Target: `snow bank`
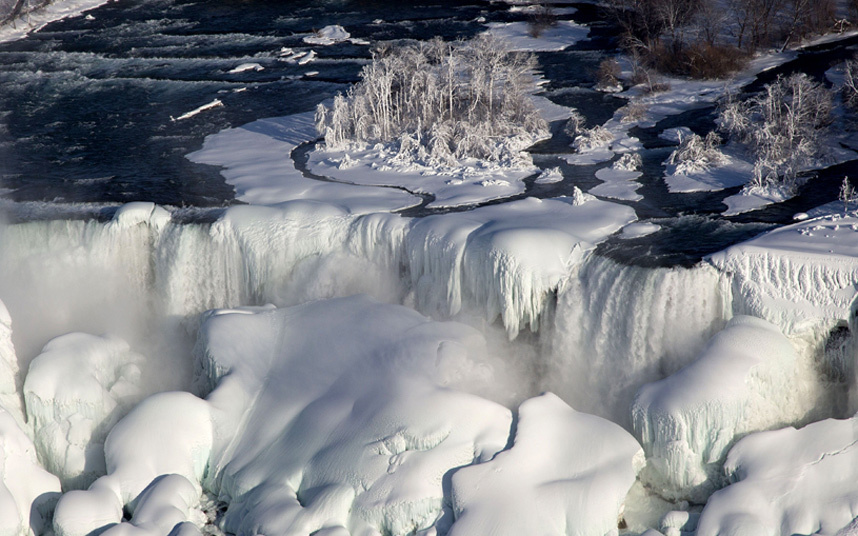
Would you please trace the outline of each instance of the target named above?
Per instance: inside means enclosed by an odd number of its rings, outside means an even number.
[[[604,168],[597,171],[595,176],[604,183],[590,189],[588,193],[598,196],[631,201],[637,201],[643,199],[642,195],[636,193],[636,190],[643,185],[635,181],[643,174],[641,172],[609,168]]]
[[[532,26],[525,22],[489,23],[487,33],[507,41],[511,50],[533,52],[561,51],[587,38],[590,30],[587,26],[579,24],[573,21],[556,21],[556,23],[542,30],[537,37],[533,35]]]
[[[59,477],[65,489],[84,488],[105,472],[103,444],[109,430],[144,394],[140,388],[141,370],[145,359],[131,350],[126,342],[116,338],[102,337],[80,333],[72,333],[55,339],[45,346],[42,353],[31,362],[23,388],[28,422],[34,431],[34,440],[39,456],[49,471]]]
[[[228,129],[206,137],[202,149],[186,156],[192,161],[225,167],[222,174],[228,183],[235,187],[237,199],[251,204],[272,205],[292,200],[315,200],[339,205],[354,213],[362,213],[398,210],[421,204],[420,198],[396,189],[364,187],[320,181],[307,178],[297,169],[291,155],[296,146],[317,139],[313,112],[284,117],[261,119],[240,127]]]
[[[647,454],[647,465],[641,480],[656,492],[671,500],[688,500],[701,503],[722,484],[721,466],[728,450],[737,439],[750,432],[770,429],[801,421],[817,403],[813,364],[799,358],[789,340],[773,325],[763,320],[746,316],[737,316],[730,320],[725,329],[715,336],[699,358],[688,366],[665,379],[642,387],[632,406],[632,425]]]
[[[724,273],[731,274],[733,290],[733,309],[736,314],[746,314],[764,319],[776,325],[788,336],[820,336],[839,323],[848,321],[850,304],[855,296],[858,279],[858,217],[826,216],[782,227],[751,240],[731,247],[708,257],[709,262]]]
[[[783,534],[802,534],[843,535],[849,532],[837,532],[852,524],[858,504],[858,490],[854,484],[858,476],[858,417],[844,420],[826,420],[814,423],[800,429],[790,428],[753,434],[739,441],[729,452],[725,466],[728,477],[734,483],[713,495],[704,509],[697,527],[697,536],[713,536],[721,534],[772,536]]]
[[[45,533],[49,526],[50,514],[60,493],[60,484],[57,478],[43,469],[38,462],[35,449],[32,442],[10,413],[0,407],[0,536],[26,536]]]
[[[0,42],[7,42],[23,38],[31,32],[37,31],[49,23],[69,17],[77,16],[87,10],[93,9],[107,2],[104,0],[60,0],[51,3],[44,7],[31,12],[11,22],[0,27]]]
[[[488,462],[460,469],[452,476],[452,498],[456,520],[449,534],[453,536],[487,535],[558,534],[575,536],[616,534],[618,521],[622,516],[624,500],[644,463],[643,452],[635,440],[619,426],[603,419],[575,411],[551,393],[525,401],[520,407],[514,445]]]
[[[381,304],[360,296],[307,304],[289,309],[262,308],[218,311],[208,315],[201,329],[197,353],[201,382],[214,390],[209,395],[217,438],[206,482],[229,505],[222,528],[229,533],[303,535],[322,530],[332,532],[406,534],[447,523],[444,482],[452,469],[490,459],[507,444],[512,416],[508,410],[490,401],[452,389],[488,385],[496,381],[479,332],[460,324],[433,322],[406,308]]]
[[[304,42],[312,45],[329,46],[349,39],[351,34],[339,25],[328,25],[314,32],[314,35],[302,38]]]
[[[110,431],[105,444],[105,455],[108,474],[98,479],[85,491],[71,491],[61,497],[54,514],[53,529],[58,536],[83,536],[121,522],[124,510],[131,514],[131,526],[124,524],[112,528],[112,534],[133,534],[132,525],[149,531],[136,533],[152,535],[169,533],[173,525],[189,520],[192,514],[189,504],[198,501],[201,491],[199,483],[205,474],[212,447],[213,433],[209,404],[189,393],[169,392],[151,396],[138,405]]]

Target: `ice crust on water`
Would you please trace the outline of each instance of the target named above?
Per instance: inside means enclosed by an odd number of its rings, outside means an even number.
[[[491,380],[491,363],[485,355],[484,341],[477,331],[460,324],[432,322],[409,309],[381,304],[361,296],[312,303],[283,310],[265,309],[214,312],[203,323],[198,348],[200,376],[213,390],[209,396],[217,439],[206,482],[229,505],[223,528],[230,533],[302,535],[325,530],[356,534],[406,534],[448,521],[444,514],[444,476],[454,468],[490,459],[507,443],[512,416],[505,407],[451,388]]]
[[[145,396],[140,387],[141,371],[146,358],[131,351],[127,343],[114,337],[102,337],[80,333],[71,333],[52,340],[31,363],[23,388],[28,424],[34,431],[34,441],[40,458],[48,470],[60,478],[65,489],[84,488],[105,472],[103,444],[109,430],[135,404]]]
[[[858,474],[858,417],[843,420],[830,419],[817,422],[800,429],[789,428],[752,434],[739,441],[729,452],[725,465],[726,476],[734,483],[715,493],[704,508],[697,527],[696,536],[714,536],[724,534],[767,536],[786,534],[813,534],[846,536],[853,524],[858,500],[858,489],[855,485]]]
[[[563,534],[571,536],[602,536],[616,533],[618,520],[622,515],[624,499],[644,464],[643,452],[639,444],[621,427],[604,419],[574,411],[555,395],[549,393],[526,401],[519,407],[514,444],[488,462],[460,469],[452,477],[453,507],[457,517],[449,536],[491,535],[496,536],[531,534]]]
[[[773,325],[761,319],[738,315],[730,320],[724,330],[715,335],[698,359],[675,374],[641,388],[632,405],[632,426],[647,454],[648,463],[642,474],[642,481],[668,499],[702,502],[715,490],[723,486],[721,468],[728,449],[741,437],[751,432],[776,428],[801,421],[817,405],[820,386],[812,379],[815,375],[813,363],[797,354],[791,342]]]

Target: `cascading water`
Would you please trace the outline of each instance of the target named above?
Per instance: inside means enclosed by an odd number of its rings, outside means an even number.
[[[569,278],[558,298],[555,321],[549,340],[551,349],[546,354],[546,371],[544,387],[563,396],[573,407],[610,418],[616,422],[628,423],[628,408],[637,388],[644,384],[667,376],[693,360],[711,336],[722,328],[731,315],[729,281],[709,264],[701,263],[692,268],[646,268],[622,265],[606,258],[592,255]]]

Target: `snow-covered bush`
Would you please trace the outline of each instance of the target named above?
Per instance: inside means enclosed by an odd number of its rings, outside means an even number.
[[[640,121],[646,118],[646,114],[648,110],[648,106],[643,102],[635,100],[636,101],[631,101],[620,109],[619,112],[621,116],[621,122],[626,123]]]
[[[580,135],[576,137],[572,146],[580,152],[584,152],[604,147],[614,140],[614,134],[609,130],[599,125],[592,128],[582,130]]]
[[[696,173],[707,170],[711,166],[722,162],[725,158],[719,147],[722,141],[716,132],[710,132],[705,138],[695,134],[685,137],[680,137],[680,146],[672,152],[668,160],[668,164],[676,166],[675,173],[680,174]]]
[[[573,139],[580,134],[585,129],[586,120],[582,114],[576,109],[572,109],[569,117],[564,126],[564,132]]]
[[[642,156],[638,153],[624,153],[618,160],[613,163],[612,168],[616,170],[625,171],[637,171],[642,165]]]
[[[803,73],[796,73],[786,78],[780,77],[774,82],[765,86],[763,93],[752,99],[742,101],[730,97],[722,107],[719,119],[720,129],[729,136],[745,144],[757,158],[752,186],[759,187],[772,183],[793,184],[799,170],[821,156],[822,147],[819,141],[825,129],[831,122],[832,100],[829,90]]]
[[[500,162],[517,159],[520,152],[536,141],[549,135],[547,124],[540,116],[529,96],[533,88],[532,76],[535,60],[532,55],[511,52],[503,40],[487,34],[482,34],[469,41],[446,42],[438,38],[425,42],[374,50],[373,61],[360,72],[361,81],[350,89],[346,95],[336,95],[330,108],[322,104],[317,107],[316,124],[318,132],[324,136],[326,148],[333,150],[344,150],[376,143],[398,143],[398,158],[428,160],[436,164],[453,165],[456,159],[471,158]]]

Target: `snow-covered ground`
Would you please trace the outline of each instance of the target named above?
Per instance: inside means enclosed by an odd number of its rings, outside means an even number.
[[[574,22],[574,21],[561,20],[548,27],[543,29],[535,35],[532,25],[526,22],[489,23],[487,32],[494,36],[502,38],[509,42],[512,50],[532,52],[549,51],[558,51],[563,50],[588,37],[590,31],[588,27]]]
[[[0,27],[0,42],[6,42],[22,38],[31,32],[37,31],[48,23],[68,17],[76,16],[88,10],[93,9],[105,3],[110,0],[57,0],[42,8],[25,15],[18,19]]]

